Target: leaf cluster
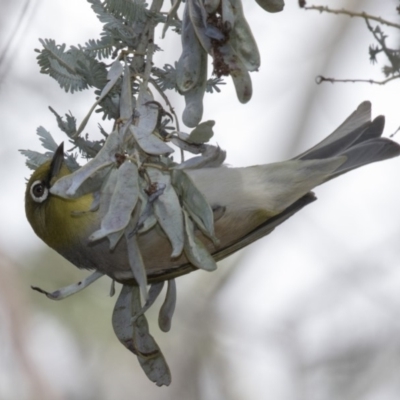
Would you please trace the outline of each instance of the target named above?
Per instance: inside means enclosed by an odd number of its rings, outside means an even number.
[[[152,277],[143,259],[138,239],[140,235],[155,229],[162,232],[171,245],[171,254],[164,254],[170,260],[179,260],[196,268],[212,271],[216,268],[216,261],[199,238],[199,233],[215,245],[219,242],[214,233],[214,212],[204,196],[185,171],[189,169],[218,168],[223,164],[227,153],[208,142],[213,136],[214,121],[202,121],[204,92],[220,92],[221,75],[232,75],[239,101],[246,102],[251,98],[251,83],[249,71],[256,71],[260,63],[257,46],[243,12],[241,0],[185,0],[183,22],[178,17],[179,0],[175,1],[167,15],[161,13],[162,0],[154,0],[150,7],[142,0],[87,0],[102,25],[101,38],[88,40],[84,45],[70,46],[57,44],[54,39],[41,39],[37,58],[41,73],[49,75],[68,93],[94,88],[96,100],[87,115],[79,124],[70,112],[63,117],[50,107],[61,131],[66,134],[71,145],[65,160],[72,173],[57,180],[50,188],[51,194],[69,199],[92,193],[93,201],[89,212],[104,211],[99,218],[99,227],[87,239],[92,242],[108,239],[111,258],[120,242],[129,262],[122,278],[120,269],[97,271],[81,282],[51,293],[36,288],[51,299],[61,299],[81,290],[105,273],[113,279],[124,283],[113,314],[113,326],[118,339],[135,354],[148,377],[158,385],[169,384],[171,380],[168,366],[149,329],[144,314],[161,291],[162,285],[154,282],[148,289],[149,277],[157,281],[168,280],[167,297],[160,311],[159,327],[165,331],[169,330],[176,298],[175,283],[168,270]],[[160,49],[154,40],[154,29],[158,23],[164,23],[164,33],[170,25],[182,36],[182,54],[177,63],[159,68],[153,65],[153,54]],[[43,154],[27,150],[20,151],[27,157],[27,165],[33,169],[52,158],[59,147],[49,132],[40,126],[37,133],[45,150]],[[101,129],[104,139],[92,140],[81,134],[94,110],[115,121],[110,135]],[[181,131],[173,108],[164,92],[174,89],[184,95],[186,103],[183,118],[185,125],[194,128],[189,134]],[[256,0],[267,11],[283,9],[283,0]],[[215,78],[207,79],[207,56],[213,57]],[[149,85],[158,91],[169,108],[170,114],[155,99]],[[181,154],[181,163],[174,160],[172,155],[177,148]],[[78,154],[89,161],[81,167],[77,161]],[[185,151],[195,156],[184,160]],[[221,206],[219,212],[223,214],[225,210]]]

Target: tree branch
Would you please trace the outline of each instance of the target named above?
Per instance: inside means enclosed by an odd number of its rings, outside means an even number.
[[[346,83],[350,82],[353,83],[360,83],[358,82],[367,83],[380,85],[384,85],[390,81],[400,78],[400,74],[398,74],[391,76],[391,77],[381,81],[377,81],[372,79],[341,79],[331,78],[325,77],[320,75],[316,77],[316,83],[319,84],[326,82],[336,83],[337,82]]]
[[[344,9],[332,9],[326,6],[305,6],[304,9],[307,10],[315,10],[321,12],[325,12],[338,15],[346,15],[350,17],[356,17],[378,22],[378,23],[399,29],[400,29],[400,25],[386,20],[380,17],[378,17],[362,12],[360,13],[351,11]]]

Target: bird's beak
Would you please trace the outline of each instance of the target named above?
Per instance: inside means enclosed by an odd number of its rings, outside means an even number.
[[[62,142],[58,147],[53,156],[50,166],[48,181],[50,183],[52,179],[58,175],[61,169],[62,165],[64,161],[64,143]]]

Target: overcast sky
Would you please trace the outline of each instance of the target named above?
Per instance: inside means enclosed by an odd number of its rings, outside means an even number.
[[[239,104],[229,79],[219,95],[206,95],[204,118],[216,120],[214,141],[227,151],[227,163],[233,167],[274,162],[289,158],[311,146],[331,132],[364,100],[372,101],[373,117],[383,113],[386,117],[386,136],[395,131],[400,124],[398,80],[383,86],[364,84],[315,84],[315,77],[320,74],[331,77],[346,78],[383,79],[379,66],[369,64],[367,47],[374,42],[363,21],[298,9],[297,1],[289,0],[284,12],[275,15],[263,12],[254,1],[246,0],[244,7],[262,56],[260,72],[251,74],[253,82],[253,99],[246,105]],[[371,264],[384,268],[395,268],[399,262],[400,218],[399,159],[362,168],[316,189],[318,200],[274,232],[271,236],[259,241],[241,254],[242,267],[218,304],[224,325],[221,329],[244,341],[255,340],[271,321],[280,320],[287,310],[295,310],[306,297],[318,293],[331,273],[345,273],[350,264]],[[79,122],[93,104],[92,91],[72,95],[65,94],[51,78],[40,74],[33,49],[41,46],[37,38],[54,38],[59,43],[74,45],[99,37],[99,23],[86,2],[81,0],[37,0],[30,2],[16,37],[7,43],[21,14],[22,4],[5,3],[8,18],[2,20],[3,33],[1,46],[8,51],[0,66],[2,139],[0,163],[2,182],[0,217],[0,248],[3,253],[20,263],[22,268],[29,268],[29,255],[45,246],[35,235],[25,219],[24,203],[25,179],[31,175],[17,149],[41,150],[35,131],[40,124],[52,133],[58,142],[65,140],[47,106],[51,105],[61,115],[71,110]],[[394,21],[398,20],[395,0],[354,2],[353,1],[321,1],[317,4],[330,4],[336,8],[355,7]],[[180,38],[170,30],[164,43],[159,34],[155,41],[165,50],[157,55],[159,66],[176,61],[180,50]],[[264,399],[262,389],[264,383],[249,374],[243,388],[253,387],[254,398]],[[247,368],[247,363],[261,355],[250,350],[247,361],[232,361],[239,377]],[[265,376],[273,382],[275,376],[271,365],[259,364]],[[275,388],[282,396],[270,397],[275,400],[289,396],[281,379]],[[177,113],[183,111],[182,102],[176,94],[171,94]],[[98,134],[95,116],[87,127],[87,132]]]

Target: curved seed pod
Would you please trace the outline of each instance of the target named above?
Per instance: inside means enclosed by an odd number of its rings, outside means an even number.
[[[250,76],[247,70],[242,70],[231,74],[234,84],[236,91],[237,96],[239,101],[243,104],[247,103],[251,99],[252,95],[252,84]]]
[[[251,31],[250,27],[245,18],[242,6],[241,0],[221,0],[226,4],[230,4],[224,8],[229,8],[234,13],[234,22],[233,29],[230,35],[230,43],[235,49],[238,55],[248,71],[257,71],[261,64],[260,55],[256,42]]]
[[[207,34],[207,14],[202,3],[198,0],[187,0],[189,16],[193,26],[198,39],[203,48],[205,49],[208,54],[212,55],[212,47],[211,38]]]
[[[201,69],[201,75],[197,85],[190,90],[184,93],[185,103],[186,103],[185,108],[182,115],[182,119],[184,124],[189,127],[196,127],[200,122],[202,118],[203,112],[203,100],[206,89],[207,77],[207,65],[206,61],[204,65]]]
[[[269,12],[274,13],[282,11],[285,5],[284,0],[256,0],[257,3],[260,7]]]
[[[204,74],[202,70],[207,67],[207,54],[198,39],[189,15],[189,5],[186,3],[183,16],[181,40],[182,42],[182,53],[178,61],[176,71],[177,80],[176,82],[178,89],[181,93],[185,93],[201,83],[201,79]]]
[[[237,96],[240,102],[244,104],[249,101],[252,95],[252,84],[250,76],[248,71],[241,60],[238,56],[235,50],[229,42],[219,48],[220,55],[225,63],[229,67],[229,72],[232,78],[234,83]]]
[[[188,0],[189,8],[189,15],[193,25],[194,29],[199,41],[208,54],[214,57],[214,50],[215,46],[219,47],[219,43],[224,43],[228,39],[226,31],[225,33],[218,27],[213,24],[208,22],[208,15],[201,0]],[[233,18],[232,23],[233,25]]]
[[[166,295],[165,300],[160,309],[158,321],[160,329],[164,332],[168,332],[171,327],[172,318],[175,310],[177,294],[176,291],[176,286],[175,279],[170,279],[172,280],[168,280],[168,286]]]
[[[206,13],[212,14],[216,12],[221,3],[221,0],[203,0],[204,9],[208,12]]]
[[[137,318],[133,324],[132,317],[138,314],[141,309],[139,288],[132,286],[123,285],[112,315],[112,323],[115,334],[121,343],[130,351],[137,356],[140,364],[149,379],[154,382],[159,386],[165,385],[168,386],[171,382],[171,373],[164,357],[160,349],[154,339],[150,334],[147,321],[144,314]]]
[[[160,349],[155,340],[150,333],[146,316],[142,315],[133,323],[133,344],[138,353],[138,359],[142,368],[150,380],[156,383],[157,386],[168,385],[171,383],[171,374],[167,363]],[[132,286],[132,301],[131,306],[132,316],[137,314],[141,310],[140,296],[136,288]]]
[[[220,45],[212,43],[208,30],[207,22],[203,15],[206,14],[203,4],[198,0],[188,0],[190,18],[192,22],[197,36],[201,44],[214,59],[214,69],[216,64],[220,67],[216,68],[222,70],[222,75],[230,74],[233,80],[238,98],[241,103],[245,103],[249,101],[252,95],[252,86],[250,76],[247,69],[241,60],[230,42]],[[199,103],[200,93],[192,94],[190,98],[185,97],[186,103],[186,108],[184,114],[188,123],[184,122],[186,126],[194,126],[194,122],[200,122],[201,118],[198,118],[199,111],[195,109]]]
[[[261,59],[257,44],[253,36],[249,26],[246,20],[242,20],[240,24],[235,24],[235,29],[231,37],[231,42],[242,62],[248,71],[257,71],[261,63]]]
[[[186,104],[185,108],[183,112],[182,119],[185,125],[189,127],[194,127],[198,125],[202,118],[203,112],[203,98],[205,93],[206,87],[205,82],[201,87],[197,87],[188,92],[184,94]]]

